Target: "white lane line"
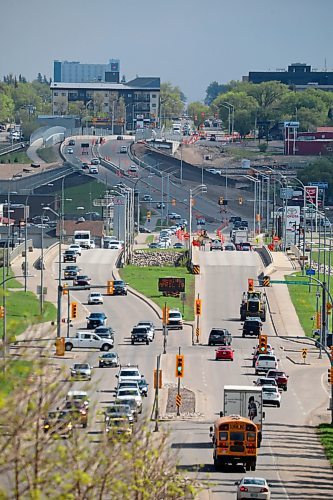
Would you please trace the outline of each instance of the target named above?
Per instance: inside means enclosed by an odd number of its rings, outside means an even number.
[[[327,388],[326,382],[325,381],[326,373],[324,372],[321,377],[321,385],[324,391],[325,391],[329,398],[330,396],[331,398],[331,394],[330,392]]]
[[[300,408],[301,408],[301,410],[304,416],[308,415],[307,414],[304,408],[302,403],[294,389],[292,387],[291,391]]]
[[[273,463],[276,470],[276,474],[280,482],[280,484],[285,496],[285,499],[287,500],[290,498],[285,487],[280,475],[277,461],[273,452],[270,442],[269,438],[268,441],[269,444],[268,444],[271,456],[272,456]]]

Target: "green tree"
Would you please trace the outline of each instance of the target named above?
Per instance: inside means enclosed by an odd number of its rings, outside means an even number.
[[[321,182],[328,182],[328,189],[326,192],[326,196],[331,199],[333,198],[333,157],[329,157],[327,158],[321,158],[316,160],[312,162],[304,168],[297,171],[297,176],[304,184],[308,184],[310,185],[312,181]]]
[[[193,102],[188,105],[188,114],[193,121],[196,127],[200,126],[204,121],[205,119],[209,118],[210,114],[210,109],[208,106],[204,105],[200,102]]]
[[[225,129],[229,121],[229,108],[230,110],[230,121],[232,118],[232,109],[225,103],[228,103],[234,106],[234,130],[239,132],[243,137],[253,128],[256,114],[258,109],[258,105],[255,99],[242,91],[229,91],[229,92],[219,95],[213,102],[211,106],[211,111],[222,119]]]
[[[228,86],[224,84],[220,84],[216,81],[210,83],[206,90],[206,96],[204,102],[205,105],[210,106],[211,104],[219,95],[228,91]]]
[[[184,108],[184,104],[182,100],[184,96],[178,86],[174,86],[169,82],[165,82],[161,84],[160,93],[161,115],[163,117],[164,121],[169,119],[170,121],[172,118],[179,117],[182,113]]]
[[[15,107],[13,99],[0,91],[0,122],[4,122],[9,121],[13,118],[14,114],[14,111]]]

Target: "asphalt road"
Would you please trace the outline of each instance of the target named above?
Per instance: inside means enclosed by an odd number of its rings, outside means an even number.
[[[184,348],[186,373],[182,384],[195,391],[199,417],[186,421],[172,422],[171,427],[171,446],[179,452],[180,468],[197,474],[200,479],[207,479],[213,490],[212,498],[235,498],[234,482],[245,475],[241,467],[224,473],[214,471],[209,433],[209,428],[222,410],[223,385],[251,385],[256,378],[251,361],[252,349],[258,343],[256,338],[240,338],[239,306],[242,292],[247,286],[247,278],[256,276],[256,269],[259,265],[257,254],[238,252],[199,252],[195,262],[200,263],[202,273],[197,279],[197,288],[203,304],[201,345]],[[256,472],[252,474],[266,478],[272,485],[273,499],[332,498],[331,482],[333,478],[332,471],[322,452],[313,428],[309,423],[309,417],[314,409],[320,407],[327,398],[321,383],[322,369],[293,364],[288,361],[282,347],[286,348],[286,344],[276,337],[269,319],[265,324],[264,330],[275,349],[283,369],[290,375],[288,391],[282,393],[281,408],[265,407],[266,416],[263,433],[263,441],[259,453]],[[233,346],[235,353],[235,362],[214,361],[215,348],[206,346],[209,330],[217,326],[227,327],[234,337]]]

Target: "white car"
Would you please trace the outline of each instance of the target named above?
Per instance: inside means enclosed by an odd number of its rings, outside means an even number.
[[[123,246],[121,242],[117,240],[112,240],[107,243],[108,246],[106,247],[109,249],[115,249],[119,250],[123,248]]]
[[[69,147],[67,149],[67,154],[74,154],[74,152],[73,148]]]
[[[75,379],[82,379],[91,380],[92,372],[91,366],[87,363],[75,363],[70,369],[71,377]]]
[[[80,245],[76,244],[71,244],[68,249],[69,250],[74,250],[77,255],[81,256],[82,248],[81,249]]]
[[[155,336],[155,327],[152,321],[144,320],[138,322],[137,326],[143,327],[147,327],[149,330],[149,332],[148,337],[150,341],[154,341],[153,340]]]
[[[169,329],[183,329],[183,320],[182,315],[178,309],[170,309],[169,312],[168,319],[168,323],[167,325]]]
[[[91,292],[88,297],[88,304],[103,304],[103,297],[101,293],[97,292]]]
[[[157,243],[157,248],[161,248],[166,249],[170,247],[170,244],[168,242],[164,241],[161,241]]]
[[[270,500],[271,498],[270,487],[271,485],[267,483],[266,479],[257,477],[250,477],[246,476],[241,481],[237,481],[234,483],[238,486],[237,491],[237,500],[249,499]]]
[[[134,399],[137,405],[138,411],[138,413],[142,413],[142,397],[138,388],[130,387],[123,387],[117,391],[116,396],[117,401],[120,401],[124,399]]]
[[[91,161],[91,165],[98,165],[100,164],[100,160],[97,158],[93,158]]]
[[[142,377],[137,365],[132,365],[128,364],[130,365],[121,366],[119,372],[116,376],[117,379],[118,377],[118,381],[129,380],[140,381]]]
[[[90,240],[90,249],[95,249],[96,248],[95,241],[94,240]]]
[[[262,387],[262,391],[263,405],[273,405],[279,407],[280,407],[281,399],[281,394],[279,391],[277,386],[271,385],[263,385]]]
[[[98,170],[97,166],[93,165],[92,164],[89,168],[89,174],[98,174]]]

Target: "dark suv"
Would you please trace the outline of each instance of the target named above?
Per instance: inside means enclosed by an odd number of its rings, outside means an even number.
[[[247,335],[254,336],[258,336],[261,334],[262,330],[262,322],[260,318],[258,317],[253,317],[246,319],[243,324],[242,338],[243,337]]]
[[[232,342],[232,337],[229,331],[226,329],[213,328],[210,333],[209,336],[208,345],[217,345],[230,346]]]
[[[113,285],[114,283],[114,290],[113,294],[116,295],[127,295],[127,284],[122,280],[114,280]]]
[[[132,330],[131,335],[131,344],[138,343],[136,342],[144,343],[148,345],[149,345],[149,339],[148,328],[146,327],[135,326]]]

